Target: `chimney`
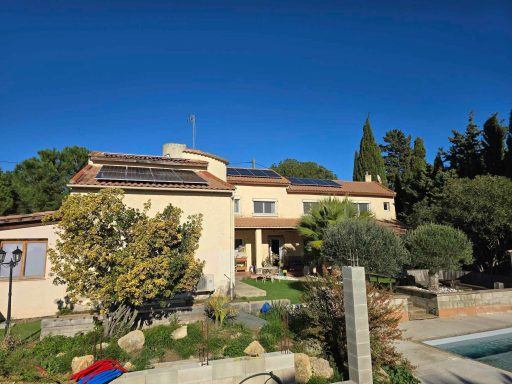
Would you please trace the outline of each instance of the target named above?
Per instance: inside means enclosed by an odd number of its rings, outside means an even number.
[[[365,176],[365,182],[372,182],[372,175],[368,173],[370,172],[366,171]]]
[[[185,144],[175,143],[166,143],[164,144],[163,145],[163,155],[164,157],[175,158],[182,158],[183,156],[183,151],[187,148]]]

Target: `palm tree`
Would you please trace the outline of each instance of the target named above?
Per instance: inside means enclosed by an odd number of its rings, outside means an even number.
[[[305,238],[308,249],[308,254],[314,258],[319,256],[323,241],[323,235],[325,231],[329,226],[334,225],[341,221],[352,218],[358,218],[365,219],[373,216],[372,212],[363,212],[359,214],[356,206],[346,197],[342,200],[330,197],[320,201],[318,204],[314,205],[309,213],[303,215],[300,220],[297,227],[298,232]]]

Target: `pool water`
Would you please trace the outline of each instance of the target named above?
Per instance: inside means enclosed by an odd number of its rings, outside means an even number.
[[[436,340],[425,343],[449,352],[464,356],[481,362],[490,365],[512,372],[512,328],[509,328],[501,330],[488,332]]]

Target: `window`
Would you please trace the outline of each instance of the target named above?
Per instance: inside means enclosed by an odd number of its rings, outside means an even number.
[[[353,203],[357,209],[358,215],[359,215],[364,212],[369,212],[370,210],[370,204],[368,203],[364,203],[360,202],[362,203]]]
[[[274,201],[255,201],[253,202],[254,210],[254,214],[263,215],[275,215],[276,213],[276,202]]]
[[[239,214],[240,212],[240,198],[234,198],[234,212],[235,214]]]
[[[13,277],[20,278],[26,278],[45,277],[47,240],[17,240],[15,241],[2,241],[1,246],[6,253],[5,262],[9,262],[12,257],[12,253],[17,247],[23,251],[21,260],[13,270]],[[9,268],[3,265],[0,269],[0,278],[5,278],[9,276]]]
[[[310,213],[312,208],[317,204],[318,204],[318,201],[303,201],[303,213],[306,214]]]
[[[385,202],[383,203],[384,209],[385,211],[389,211],[390,209],[390,204],[389,202]]]

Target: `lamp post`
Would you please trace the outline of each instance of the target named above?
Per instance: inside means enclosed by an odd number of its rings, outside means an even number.
[[[0,265],[6,265],[10,268],[9,275],[9,282],[8,299],[7,320],[6,318],[5,335],[8,334],[11,321],[11,308],[12,286],[13,268],[19,263],[21,259],[22,251],[17,247],[12,253],[11,259],[8,262],[4,262],[7,253],[0,247]]]

